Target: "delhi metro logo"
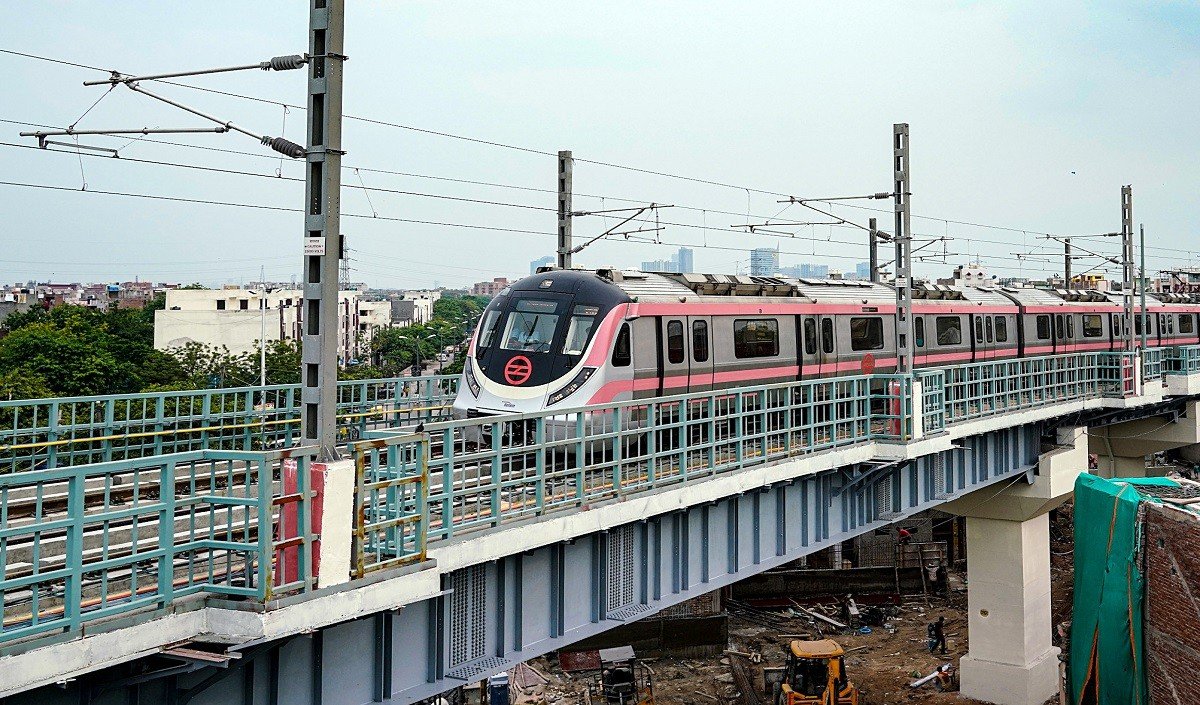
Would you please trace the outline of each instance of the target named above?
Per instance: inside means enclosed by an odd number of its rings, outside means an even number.
[[[526,356],[518,355],[509,360],[504,368],[504,376],[506,381],[511,385],[516,386],[522,384],[528,380],[532,373],[532,363]]]

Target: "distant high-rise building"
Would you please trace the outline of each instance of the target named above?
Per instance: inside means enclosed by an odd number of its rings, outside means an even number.
[[[642,261],[640,268],[642,272],[664,272],[673,271],[673,265],[671,260],[653,260],[651,261]]]
[[[556,263],[555,256],[547,255],[530,262],[530,274],[536,274],[538,268],[544,266],[550,266]]]
[[[677,266],[676,271],[683,273],[690,273],[694,272],[694,265],[693,250],[682,246],[678,251],[674,258]]]
[[[801,279],[802,278],[825,279],[829,274],[829,270],[828,265],[807,263],[803,263],[799,265]]]
[[[750,254],[750,274],[753,276],[773,276],[779,269],[779,264],[778,251],[770,248],[758,248],[752,250]]]
[[[863,280],[870,280],[871,274],[869,262],[858,262],[855,267],[855,274],[858,279]]]

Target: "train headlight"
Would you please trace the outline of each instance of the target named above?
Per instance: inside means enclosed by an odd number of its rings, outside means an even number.
[[[550,395],[547,401],[547,406],[556,404],[564,399],[576,391],[593,375],[597,368],[585,367],[575,376],[569,384]]]
[[[472,362],[469,358],[464,366],[464,376],[468,387],[471,393],[474,397],[478,398],[480,391],[480,386],[473,372],[473,367]]]

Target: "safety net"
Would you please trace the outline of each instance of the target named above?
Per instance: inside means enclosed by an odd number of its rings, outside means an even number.
[[[1107,480],[1084,473],[1077,478],[1074,495],[1074,593],[1069,662],[1069,673],[1072,701],[1077,705],[1147,705],[1147,695],[1142,617],[1145,589],[1143,572],[1138,567],[1141,531],[1138,508],[1141,502],[1148,499],[1135,488],[1146,480]]]

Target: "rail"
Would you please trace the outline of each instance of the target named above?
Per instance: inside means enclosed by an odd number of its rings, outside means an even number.
[[[202,449],[259,450],[288,447],[298,441],[300,385],[273,386],[6,401],[0,401],[0,472],[39,469],[153,456]],[[347,442],[360,439],[367,430],[380,426],[433,421],[447,417],[459,382],[457,376],[435,375],[425,377],[343,381],[338,384],[337,412],[340,438]]]
[[[308,464],[316,449],[298,448],[287,451],[191,451],[154,457],[0,475],[0,596],[3,618],[0,624],[0,644],[48,633],[77,633],[87,623],[137,611],[160,609],[185,596],[202,592],[265,601],[276,595],[312,588]],[[297,484],[293,495],[282,493],[280,475],[290,470],[296,472]],[[276,567],[281,560],[294,568],[286,579]],[[277,519],[290,515],[294,520],[290,529]]]

